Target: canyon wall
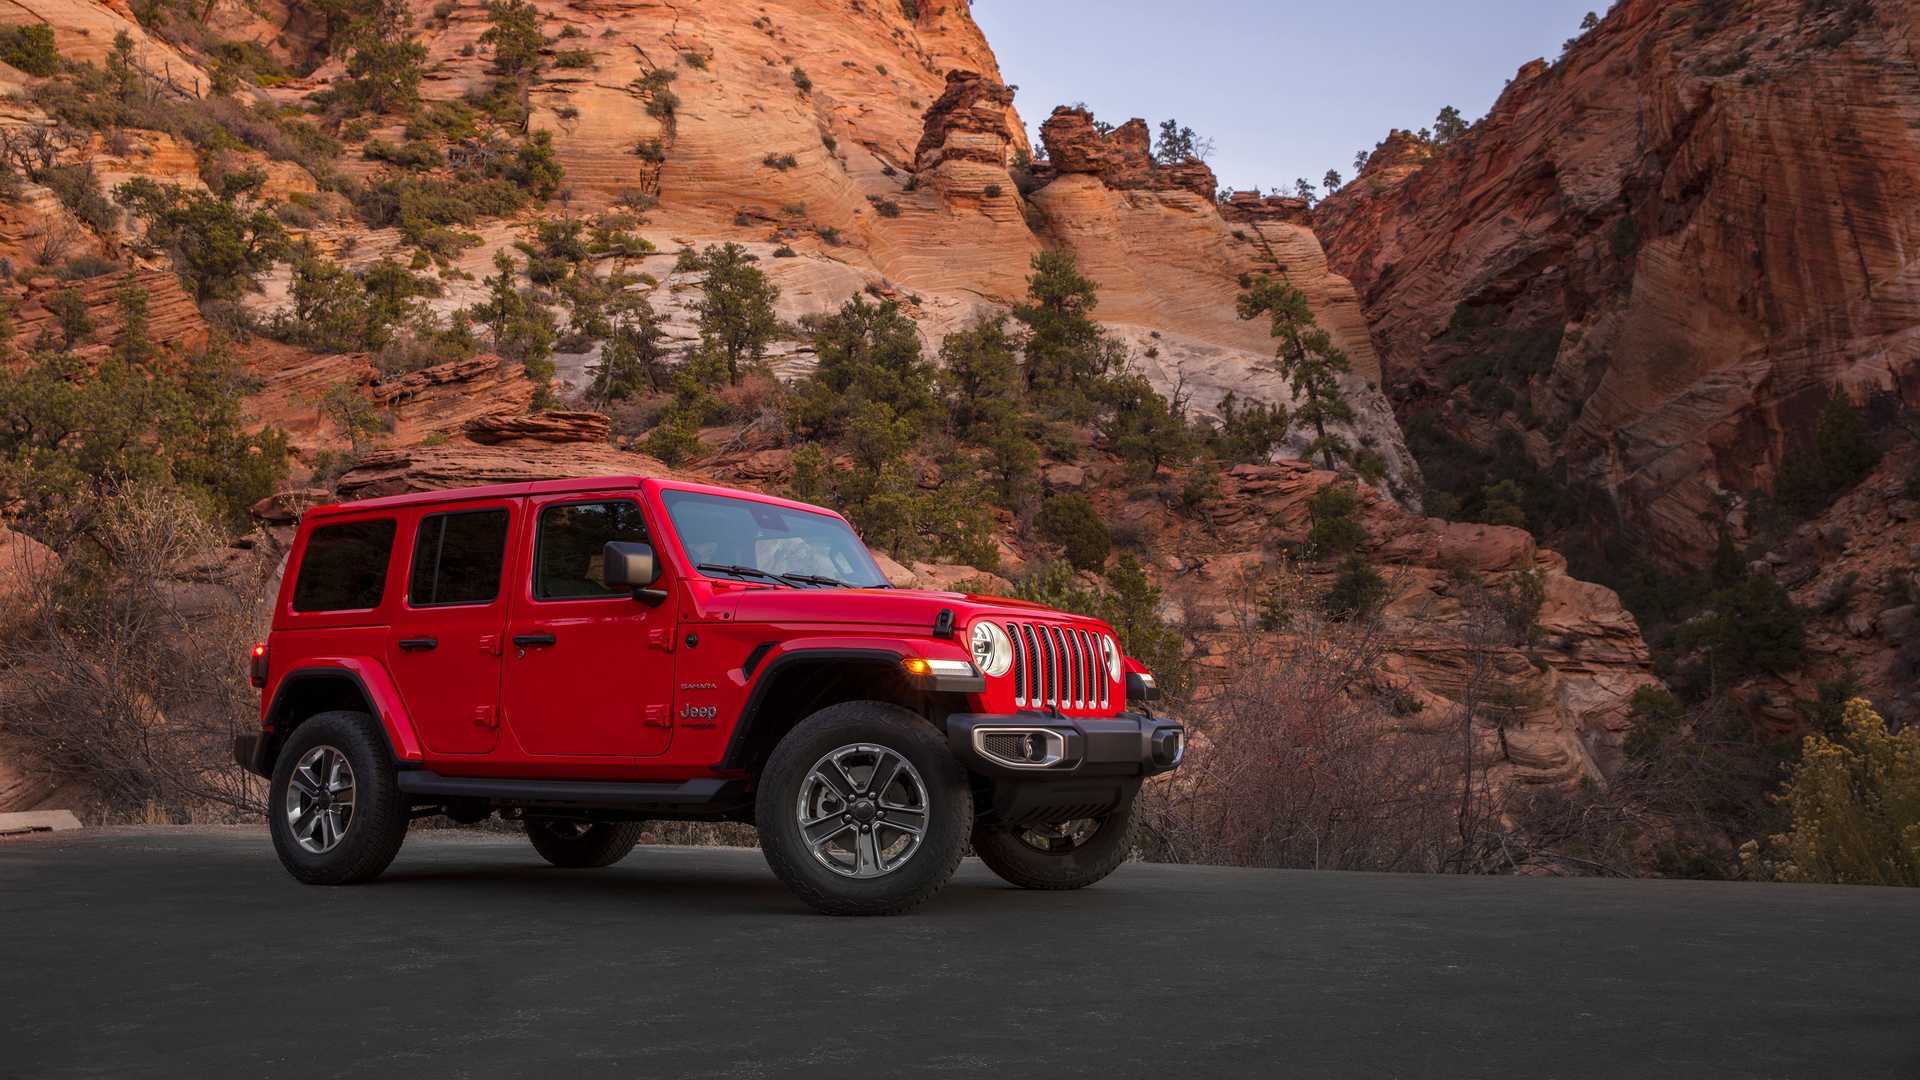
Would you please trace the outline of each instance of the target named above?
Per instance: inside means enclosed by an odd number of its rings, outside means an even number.
[[[1920,6],[1901,0],[1858,3],[1738,0],[1686,4],[1624,0],[1555,62],[1523,66],[1484,121],[1422,162],[1401,137],[1313,216],[1334,268],[1357,286],[1390,392],[1403,422],[1422,416],[1452,437],[1484,450],[1511,431],[1537,468],[1584,496],[1587,520],[1563,523],[1566,532],[1607,529],[1667,563],[1701,562],[1725,526],[1744,536],[1748,493],[1770,489],[1785,457],[1809,446],[1816,412],[1836,385],[1855,398],[1920,403],[1920,274],[1913,254],[1920,231]]]

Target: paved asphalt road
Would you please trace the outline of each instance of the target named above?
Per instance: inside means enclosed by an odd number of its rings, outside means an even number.
[[[954,1076],[1777,1077],[1920,1077],[1920,891],[1697,883],[1418,877],[1128,865],[1103,885],[1072,895],[1012,891],[971,860],[943,895],[911,917],[873,920],[817,917],[790,897],[755,852],[644,847],[610,871],[554,871],[510,835],[416,833],[380,884],[336,889],[300,887],[283,873],[257,829],[128,829],[56,834],[0,843],[0,1076],[297,1076],[826,1077],[874,1080],[928,1072]]]

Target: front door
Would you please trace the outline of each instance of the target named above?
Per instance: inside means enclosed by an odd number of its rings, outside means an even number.
[[[601,568],[603,546],[610,541],[653,543],[636,493],[613,495],[566,495],[528,501],[533,520],[533,545],[509,620],[503,694],[504,718],[521,746],[530,754],[565,756],[654,756],[666,752],[672,735],[671,703],[677,591],[668,580],[659,582],[670,599],[654,607],[634,599],[629,590],[605,586]]]
[[[386,659],[424,744],[434,754],[485,754],[495,747],[498,731],[497,711],[508,594],[504,581],[514,529],[515,500],[489,500],[420,515],[414,533],[406,596],[390,625]]]

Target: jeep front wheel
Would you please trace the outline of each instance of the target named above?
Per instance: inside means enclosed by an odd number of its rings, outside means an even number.
[[[1131,847],[1133,803],[1129,801],[1103,817],[1053,823],[1009,827],[983,824],[975,828],[971,841],[976,855],[1003,880],[1023,888],[1041,890],[1068,890],[1082,888],[1104,879],[1126,859]]]
[[[271,837],[281,862],[296,879],[309,884],[336,885],[363,882],[378,877],[393,860],[406,836],[410,817],[408,805],[401,794],[384,735],[369,714],[335,710],[315,715],[296,728],[277,756],[268,799]]]
[[[797,725],[775,749],[760,778],[756,798],[756,818],[765,857],[776,875],[817,911],[839,915],[897,914],[919,905],[943,887],[957,868],[972,819],[972,797],[963,773],[942,738],[917,713],[881,702],[850,702],[825,708]]]
[[[537,818],[526,820],[526,832],[535,850],[548,862],[557,867],[571,869],[602,868],[614,864],[631,852],[640,839],[643,822],[584,822]]]

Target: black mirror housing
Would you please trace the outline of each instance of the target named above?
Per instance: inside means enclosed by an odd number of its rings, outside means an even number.
[[[649,544],[617,541],[605,543],[603,550],[603,580],[609,588],[643,589],[653,585],[660,577],[660,568],[653,549]]]

